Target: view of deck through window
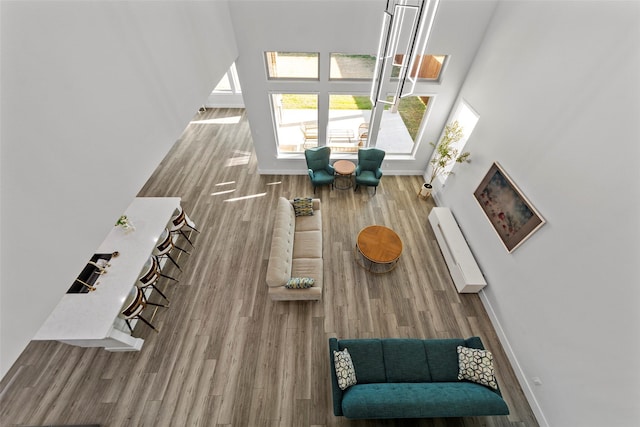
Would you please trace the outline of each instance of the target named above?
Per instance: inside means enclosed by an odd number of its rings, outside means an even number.
[[[276,93],[271,95],[279,147],[280,152],[302,152],[304,149],[314,147],[318,145],[318,94],[310,94]]]
[[[265,52],[268,80],[278,80],[278,90],[270,94],[279,153],[301,153],[307,148],[328,144],[334,152],[357,153],[358,148],[372,145],[394,154],[412,154],[420,137],[422,123],[427,114],[433,97],[425,96],[408,96],[400,99],[395,107],[385,107],[376,141],[368,141],[369,130],[372,108],[368,93],[372,82],[376,60],[375,56],[368,54],[334,53],[327,55],[311,52]],[[413,74],[420,81],[438,83],[446,59],[445,55],[424,55],[419,68],[416,61]],[[309,89],[315,93],[285,93],[281,88],[289,81],[299,89],[299,81],[309,81]],[[329,67],[329,92],[322,88],[326,83],[320,83],[320,71]],[[328,105],[328,110],[319,111],[319,105]]]
[[[366,146],[368,131],[368,123],[371,113],[372,105],[368,95],[329,94],[329,121],[327,131],[327,145],[331,147],[334,152],[349,152],[356,153],[359,148]]]

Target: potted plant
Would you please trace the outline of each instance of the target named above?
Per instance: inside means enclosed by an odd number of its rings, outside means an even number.
[[[116,226],[120,227],[127,233],[132,232],[130,231],[135,231],[135,228],[132,223],[130,219],[125,215],[121,215],[115,225]]]
[[[428,182],[426,182],[420,192],[421,196],[426,199],[430,196],[433,188],[432,184],[435,178],[439,176],[446,176],[453,172],[448,168],[454,162],[458,163],[469,162],[470,152],[459,153],[459,150],[453,146],[454,144],[462,139],[464,135],[463,129],[457,120],[446,125],[444,129],[444,133],[440,141],[437,145],[432,142],[429,143],[435,147],[435,153],[433,157],[430,161],[431,169]]]

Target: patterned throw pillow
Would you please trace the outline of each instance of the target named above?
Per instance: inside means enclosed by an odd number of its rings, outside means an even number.
[[[293,198],[293,205],[295,213],[295,216],[306,216],[313,215],[313,202],[312,198]]]
[[[306,289],[312,287],[316,281],[312,278],[308,277],[295,277],[290,279],[289,279],[285,287],[289,289]]]
[[[498,388],[494,374],[493,359],[492,353],[486,350],[475,349],[459,346],[457,348],[459,367],[458,380],[467,380],[496,389]]]
[[[334,351],[334,362],[336,375],[340,389],[344,390],[357,383],[355,371],[350,355],[346,348],[341,351]]]

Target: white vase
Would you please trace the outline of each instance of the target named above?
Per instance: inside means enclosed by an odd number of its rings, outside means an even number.
[[[133,224],[129,221],[126,222],[120,225],[121,229],[127,234],[132,232],[135,231],[135,228]]]

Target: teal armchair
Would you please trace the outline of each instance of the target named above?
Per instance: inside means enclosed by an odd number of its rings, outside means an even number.
[[[325,145],[320,147],[305,149],[305,156],[308,169],[308,173],[315,192],[317,186],[330,185],[333,187],[335,170],[329,162],[330,158],[331,149]]]
[[[360,185],[370,187],[370,186],[374,187],[374,192],[377,191],[377,187],[383,174],[381,168],[382,163],[385,156],[385,151],[375,148],[367,148],[358,150],[358,164],[355,171],[355,179],[356,185],[353,191],[356,191]]]

